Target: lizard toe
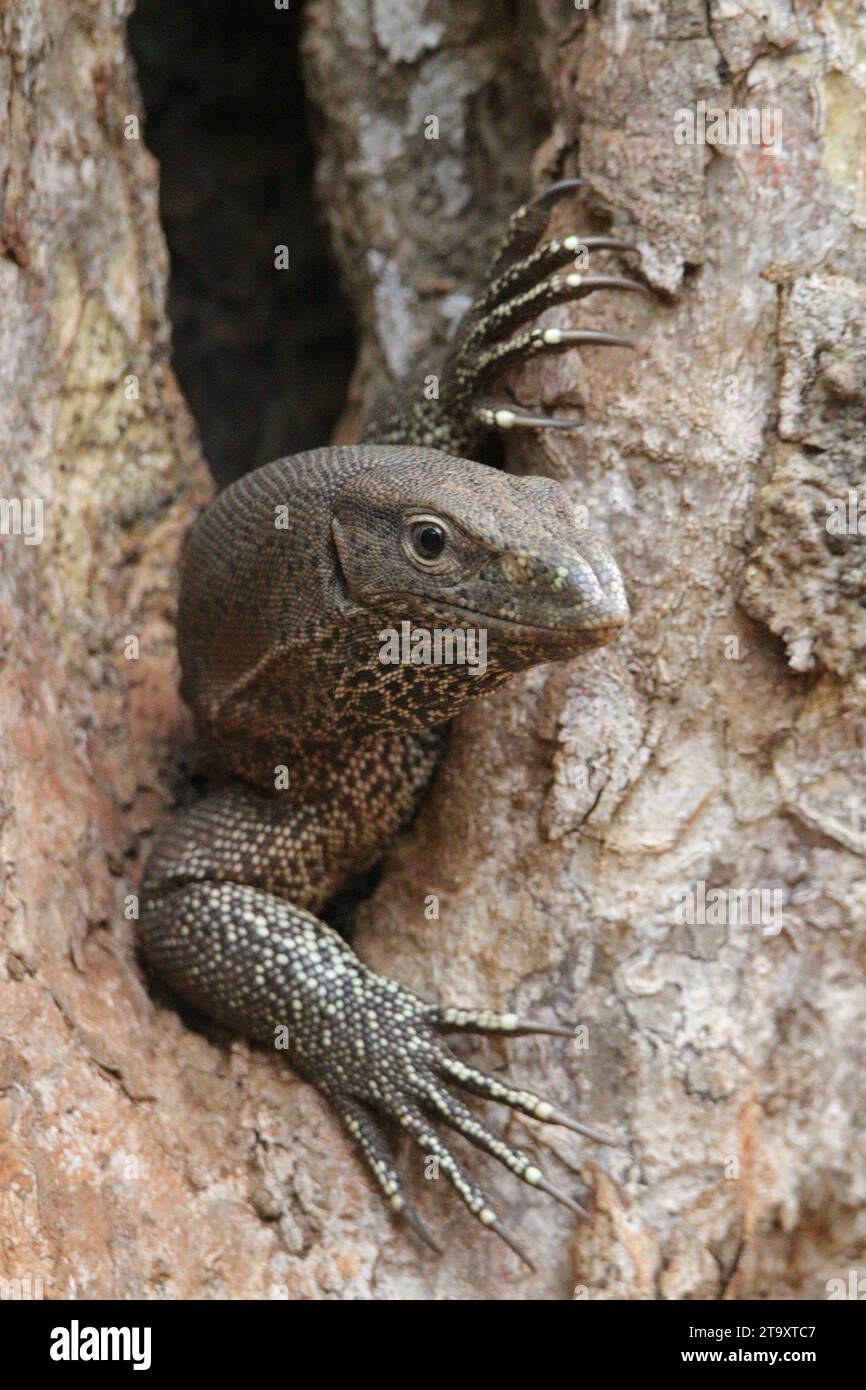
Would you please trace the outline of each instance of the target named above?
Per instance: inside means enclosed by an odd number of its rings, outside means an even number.
[[[412,1137],[420,1149],[436,1161],[437,1166],[451,1184],[473,1216],[488,1230],[500,1237],[533,1272],[536,1268],[528,1255],[510,1234],[496,1213],[483,1189],[473,1183],[457,1160],[438,1136],[420,1107],[409,1101],[397,1102],[397,1112],[399,1123]]]
[[[428,1088],[424,1097],[425,1109],[439,1117],[478,1148],[495,1158],[523,1182],[545,1193],[583,1219],[589,1219],[585,1210],[575,1201],[550,1183],[536,1162],[521,1150],[512,1146],[492,1131],[460,1100],[434,1081]]]

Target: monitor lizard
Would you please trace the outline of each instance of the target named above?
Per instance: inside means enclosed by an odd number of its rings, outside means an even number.
[[[488,429],[571,427],[576,422],[535,414],[487,393],[508,368],[534,355],[595,343],[632,346],[617,334],[527,326],[545,309],[600,289],[643,290],[627,277],[566,272],[578,248],[621,252],[635,248],[612,237],[540,239],[552,203],[579,183],[564,179],[515,212],[485,286],[461,324],[441,368],[439,397],[429,401],[410,382],[390,390],[375,407],[358,443],[279,459],[241,478],[218,496],[190,531],[182,561],[177,626],[183,697],[194,713],[201,744],[224,784],[170,822],[158,836],[142,880],[141,937],[146,958],[178,994],[233,1029],[272,1047],[278,1029],[287,1029],[289,1060],[329,1098],[389,1203],[434,1250],[439,1248],[409,1201],[389,1143],[387,1121],[396,1122],[434,1160],[474,1215],[531,1263],[437,1132],[436,1121],[452,1127],[530,1184],[581,1213],[583,1208],[548,1182],[535,1162],[492,1132],[461,1099],[457,1089],[604,1142],[601,1135],[525,1089],[510,1086],[459,1059],[443,1041],[448,1030],[510,1035],[572,1031],[490,1010],[432,1004],[367,967],[319,913],[332,895],[370,868],[412,818],[442,754],[448,721],[474,700],[537,663],[562,660],[615,639],[629,617],[621,573],[603,541],[579,526],[566,489],[548,478],[513,476],[474,460]],[[417,628],[485,629],[488,651],[484,670],[468,665],[382,663],[382,634],[407,620]]]

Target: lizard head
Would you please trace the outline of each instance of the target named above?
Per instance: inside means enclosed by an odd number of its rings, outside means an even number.
[[[605,644],[617,636],[629,617],[621,572],[607,547],[597,536],[577,524],[574,507],[564,488],[548,478],[511,476],[475,462],[454,458],[437,451],[371,446],[376,458],[369,468],[346,479],[334,500],[333,535],[345,587],[352,601],[393,624],[408,620],[417,625],[483,629],[489,650],[514,669]]]

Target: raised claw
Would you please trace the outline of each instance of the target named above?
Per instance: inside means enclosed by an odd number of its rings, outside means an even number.
[[[585,275],[566,278],[571,281],[577,293],[576,297],[581,298],[596,290],[611,289],[649,294],[647,287],[641,282],[628,277],[609,275]]]
[[[617,334],[593,330],[562,330],[557,328],[537,329],[543,347],[554,347],[565,348],[587,344],[599,346],[606,345],[634,349],[635,345],[632,341]]]
[[[537,328],[541,347],[579,347],[586,343],[590,346],[599,347],[635,347],[630,338],[624,338],[619,334],[606,334],[593,328]]]
[[[475,418],[485,427],[506,431],[517,427],[572,429],[582,426],[584,422],[578,419],[560,418],[537,415],[514,406],[509,403],[495,404],[480,404],[475,411]]]
[[[475,382],[482,386],[509,367],[545,351],[564,352],[574,347],[587,346],[610,346],[634,349],[634,343],[618,334],[595,330],[576,330],[536,327],[506,340],[476,355],[473,359],[473,371]]]
[[[522,259],[514,263],[490,280],[478,296],[467,320],[473,324],[484,318],[492,309],[544,280],[551,273],[561,271],[571,262],[579,271],[584,267],[579,259],[583,251],[590,253],[596,250],[635,251],[636,245],[616,238],[598,235],[582,238],[574,233],[563,237],[556,237],[537,247]]]
[[[557,274],[542,280],[529,289],[491,308],[471,325],[462,330],[458,353],[468,361],[521,325],[537,318],[546,310],[557,305],[581,300],[597,290],[612,290],[646,294],[647,290],[641,282],[628,277],[613,275],[590,275],[575,272],[567,274]]]
[[[491,274],[496,275],[507,265],[521,258],[525,250],[535,243],[548,218],[550,206],[560,198],[584,185],[584,181],[578,178],[570,178],[557,181],[541,190],[511,214],[506,234],[493,262]]]
[[[484,400],[498,375],[543,351],[560,352],[583,346],[633,347],[631,340],[611,331],[532,327],[542,313],[554,305],[577,302],[597,290],[649,294],[647,286],[633,276],[587,271],[587,256],[595,252],[627,253],[638,250],[633,242],[604,234],[581,237],[574,232],[541,240],[552,203],[582,186],[583,180],[572,178],[557,181],[535,195],[512,214],[506,235],[479,294],[460,324],[438,376],[439,394],[402,405],[400,393],[384,398],[365,427],[363,439],[380,443],[401,443],[408,427],[414,441],[458,455],[481,458],[485,429],[572,429],[582,422]]]
[[[609,249],[624,252],[632,252],[638,249],[636,244],[617,238],[600,235],[585,237],[576,237],[578,248],[583,247],[591,251],[597,249]]]
[[[554,182],[538,192],[531,198],[525,206],[529,209],[541,206],[545,206],[577,188],[586,186],[586,181],[578,177],[568,177]]]

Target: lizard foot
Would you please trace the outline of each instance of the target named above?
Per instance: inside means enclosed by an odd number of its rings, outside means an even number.
[[[514,1014],[428,1006],[402,989],[394,1017],[394,988],[389,990],[389,1018],[376,1028],[378,1064],[373,1064],[366,1046],[367,1068],[362,1079],[355,1071],[347,1087],[344,1079],[322,1085],[360,1151],[393,1212],[402,1217],[431,1249],[441,1254],[438,1245],[410,1203],[379,1118],[394,1119],[445,1176],[478,1222],[502,1239],[532,1269],[533,1263],[504,1225],[483,1189],[473,1182],[436,1131],[436,1124],[445,1124],[501,1163],[523,1182],[547,1194],[584,1220],[590,1218],[576,1200],[554,1186],[528,1154],[504,1141],[473,1114],[452,1088],[458,1087],[472,1095],[506,1104],[513,1110],[545,1123],[564,1126],[598,1143],[614,1145],[620,1142],[581,1123],[529,1090],[510,1086],[457,1058],[437,1034],[450,1031],[519,1035],[539,1032],[573,1037],[573,1029],[522,1020]]]
[[[573,1037],[573,1029],[522,1019],[513,1013],[430,1005],[410,990],[368,968],[335,931],[303,909],[249,885],[207,880],[152,892],[143,923],[143,945],[152,964],[178,993],[227,1025],[271,1046],[285,1035],[288,1059],[328,1097],[356,1144],[390,1206],[435,1250],[435,1242],[410,1206],[381,1122],[395,1121],[435,1163],[475,1217],[530,1263],[501,1222],[485,1192],[472,1181],[436,1131],[443,1123],[498,1160],[519,1179],[554,1198],[579,1217],[587,1215],[571,1197],[551,1185],[535,1161],[488,1129],[454,1091],[497,1102],[543,1123],[563,1126],[598,1143],[619,1142],[591,1129],[531,1091],[507,1084],[462,1061],[449,1049],[442,1035],[454,1031],[503,1036],[542,1033]]]
[[[628,253],[637,250],[632,243],[604,235],[582,237],[572,234],[541,240],[553,203],[583,184],[579,179],[565,179],[548,187],[512,214],[505,236],[493,261],[484,286],[460,324],[441,371],[435,398],[419,398],[416,384],[405,382],[385,393],[368,420],[362,437],[377,443],[403,442],[407,439],[465,457],[475,457],[486,431],[516,428],[573,428],[582,422],[520,409],[496,385],[508,369],[543,353],[561,353],[576,347],[599,345],[632,348],[631,340],[609,331],[529,327],[540,314],[556,305],[578,301],[597,291],[650,293],[641,281],[618,274],[586,272],[590,257],[597,253]]]
[[[578,301],[599,289],[648,294],[641,281],[621,275],[568,270],[600,251],[628,252],[636,249],[633,244],[613,237],[566,235],[538,242],[552,203],[581,184],[582,180],[568,179],[552,185],[512,215],[506,236],[495,258],[486,285],[463,320],[447,362],[442,392],[453,415],[461,413],[477,426],[507,430],[515,427],[571,428],[581,422],[520,410],[506,399],[488,399],[485,392],[509,368],[540,353],[561,352],[584,345],[604,345],[632,348],[632,342],[618,334],[591,330],[569,330],[525,326],[551,306]]]

